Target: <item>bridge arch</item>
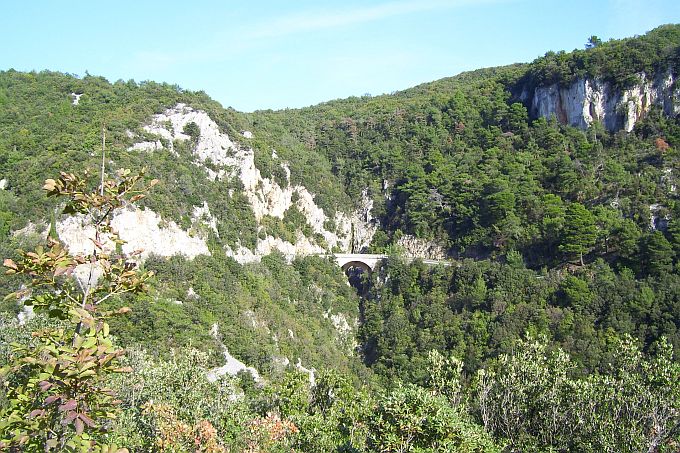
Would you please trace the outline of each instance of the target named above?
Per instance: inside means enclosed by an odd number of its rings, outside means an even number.
[[[351,268],[356,268],[368,273],[369,274],[371,273],[372,269],[368,264],[362,261],[354,260],[353,261],[349,261],[345,263],[341,266],[343,272],[347,273],[347,271]]]

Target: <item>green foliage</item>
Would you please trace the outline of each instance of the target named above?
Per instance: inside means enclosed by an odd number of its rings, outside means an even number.
[[[14,343],[6,365],[2,369],[2,379],[13,384],[6,389],[7,404],[0,411],[0,443],[4,448],[17,447],[30,451],[45,450],[80,451],[92,448],[109,451],[110,447],[97,443],[92,435],[105,432],[109,421],[115,416],[117,403],[114,392],[106,386],[109,374],[130,371],[118,363],[124,351],[115,347],[110,337],[108,318],[128,312],[130,308],[124,307],[114,312],[101,310],[100,304],[111,297],[142,292],[151,274],[139,272],[121,256],[112,256],[105,249],[103,234],[107,234],[109,240],[118,241],[110,227],[110,212],[126,203],[140,199],[145,189],[136,187],[143,175],[131,175],[128,169],[118,172],[117,180],[101,180],[100,190],[90,191],[87,180],[63,172],[58,180],[47,179],[44,188],[50,196],[66,196],[64,212],[87,214],[95,226],[94,252],[87,256],[71,256],[56,239],[48,238],[47,248],[39,247],[33,252],[21,252],[19,260],[5,259],[4,264],[9,274],[27,275],[32,278],[30,287],[11,295],[23,299],[23,304],[66,323],[34,332],[35,342],[30,345]]]
[[[575,50],[568,54],[564,52],[549,52],[533,62],[529,77],[533,83],[545,85],[556,83],[567,85],[576,78],[585,76],[602,77],[620,87],[624,87],[633,80],[631,76],[640,72],[652,73],[658,69],[665,69],[677,62],[677,43],[680,36],[680,28],[676,25],[663,25],[642,36],[620,40],[614,40],[604,43],[594,35],[590,37],[585,50]]]
[[[565,212],[564,225],[561,241],[559,248],[563,253],[579,255],[582,266],[583,264],[583,255],[589,251],[595,244],[597,232],[594,217],[584,206],[579,203],[572,203],[567,208]]]
[[[669,24],[640,37],[603,43],[593,35],[586,50],[550,53],[530,64],[473,71],[389,95],[338,100],[299,110],[243,114],[222,107],[204,95],[164,84],[125,82],[47,72],[36,73],[0,72],[0,174],[9,184],[0,194],[0,249],[18,269],[26,256],[12,251],[25,239],[11,236],[13,231],[49,218],[34,230],[56,232],[60,204],[38,196],[39,181],[60,167],[97,165],[101,125],[106,125],[111,165],[133,167],[149,164],[148,175],[163,180],[154,198],[137,201],[209,242],[210,257],[151,257],[143,264],[154,290],[133,296],[108,275],[97,280],[106,288],[89,290],[100,316],[133,306],[130,316],[105,318],[78,336],[110,342],[104,323],[132,353],[122,361],[135,370],[91,383],[119,391],[123,409],[114,425],[97,422],[95,431],[83,421],[84,433],[100,444],[114,441],[139,450],[194,451],[365,451],[385,449],[496,451],[507,443],[515,450],[632,451],[677,450],[677,362],[669,345],[680,347],[680,294],[677,177],[680,122],[654,106],[630,133],[610,133],[596,121],[586,132],[565,126],[554,119],[531,118],[521,94],[556,82],[564,86],[585,75],[602,79],[619,89],[635,82],[641,70],[651,76],[679,69],[679,27]],[[367,195],[381,224],[370,250],[388,252],[406,234],[443,246],[457,261],[455,266],[436,268],[392,258],[372,274],[360,299],[334,263],[317,257],[297,258],[290,264],[277,252],[245,266],[227,256],[269,234],[294,243],[300,233],[326,249],[298,207],[295,186],[306,186],[329,219],[363,205]],[[182,131],[191,138],[149,155],[129,150],[132,135],[156,140],[139,126],[178,102],[206,111],[231,138],[253,148],[256,167],[265,177],[294,190],[293,206],[281,218],[266,216],[258,223],[238,178],[212,179],[194,159],[201,128],[190,122]],[[17,343],[16,351],[0,341],[0,360],[9,367],[21,355],[51,347],[62,356],[75,337],[30,337],[25,329],[68,332],[75,319],[59,300],[60,295],[82,298],[84,287],[67,275],[71,266],[93,266],[77,260],[60,264],[66,270],[33,294],[35,303],[54,319],[39,317],[24,328],[4,317],[0,338]],[[207,370],[222,364],[222,346],[266,377],[258,386],[248,378],[207,381]],[[71,211],[101,210],[102,197],[66,174],[47,188],[79,196]],[[35,362],[8,376],[9,388],[23,390],[42,364]],[[320,370],[315,387],[284,363],[297,361]],[[217,231],[192,221],[194,209],[208,202]],[[13,292],[32,281],[32,275],[0,277],[2,292]],[[111,272],[130,271],[99,237],[98,259],[110,254]],[[31,260],[68,260],[52,242]],[[55,422],[63,435],[75,434],[75,423],[60,425],[57,407]],[[650,206],[656,205],[657,231],[649,232]],[[1,309],[14,314],[22,307],[6,300]],[[339,332],[333,322],[345,318],[351,330]],[[10,410],[10,390],[0,400],[1,411]],[[84,93],[77,107],[71,103],[70,92]],[[240,139],[242,130],[253,130],[253,139]],[[547,340],[518,342],[526,334]],[[106,186],[105,197],[115,196],[115,186]],[[210,171],[230,170],[208,162]],[[582,267],[567,265],[579,255]],[[47,290],[56,282],[63,292]]]
[[[615,341],[612,361],[606,372],[593,374],[583,378],[573,378],[569,374],[574,365],[562,350],[550,351],[545,338],[538,340],[529,339],[517,345],[516,352],[511,355],[502,355],[490,370],[480,370],[476,379],[478,411],[486,429],[508,440],[515,449],[530,450],[553,448],[575,451],[663,451],[677,446],[678,436],[674,431],[680,418],[678,409],[680,366],[671,361],[672,350],[665,341],[660,342],[657,354],[645,359],[630,338]]]
[[[208,355],[194,349],[173,350],[167,360],[154,357],[144,350],[132,349],[126,354],[125,362],[134,371],[114,377],[112,387],[116,390],[121,401],[122,412],[116,421],[111,438],[133,450],[141,450],[151,447],[177,451],[195,448],[194,440],[185,432],[171,431],[183,426],[189,431],[189,427],[204,425],[214,427],[219,443],[230,445],[242,437],[246,429],[245,424],[252,416],[247,406],[240,400],[242,393],[231,379],[221,378],[212,382],[207,379]]]
[[[659,275],[670,272],[673,266],[673,260],[674,252],[672,246],[661,231],[655,231],[645,236],[642,246],[642,265],[647,273],[654,275]]]
[[[501,451],[486,433],[477,426],[465,420],[464,416],[454,410],[443,397],[435,396],[423,388],[410,384],[398,386],[387,394],[381,397],[374,411],[368,418],[369,446],[376,451],[409,451],[430,452],[441,451],[486,452]]]
[[[185,125],[183,132],[184,134],[188,135],[193,143],[197,143],[200,137],[200,132],[201,134],[200,127],[194,122],[190,122]]]

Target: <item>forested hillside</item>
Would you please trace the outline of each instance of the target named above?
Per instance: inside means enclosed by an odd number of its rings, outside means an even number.
[[[116,81],[51,72],[0,71],[0,248],[10,275],[1,276],[2,294],[20,293],[1,302],[0,355],[4,393],[0,397],[0,442],[38,446],[55,438],[121,446],[136,450],[209,451],[677,451],[680,444],[680,192],[680,25],[665,25],[639,37],[602,43],[592,39],[585,50],[550,52],[530,63],[478,70],[387,95],[336,100],[303,109],[246,113],[223,108],[204,93],[152,82]],[[147,272],[144,288],[103,298],[101,305],[108,327],[91,335],[119,346],[129,351],[121,360],[131,373],[101,371],[103,381],[117,391],[123,403],[116,422],[62,417],[60,408],[50,423],[62,423],[57,436],[43,425],[26,428],[32,418],[46,417],[44,398],[55,388],[45,372],[30,374],[37,361],[22,360],[20,345],[40,343],[30,331],[68,329],[69,316],[45,302],[48,293],[36,286],[37,271],[22,250],[56,246],[47,237],[72,245],[88,218],[70,217],[65,200],[44,195],[43,182],[64,172],[94,175],[77,190],[97,190],[103,145],[106,149],[104,168],[109,177],[119,168],[146,169],[141,182],[158,181],[146,196],[102,213],[131,238],[153,233],[165,238],[120,272]],[[355,289],[332,259],[317,256],[341,251],[383,253],[390,256]],[[154,231],[124,224],[121,212],[153,220]],[[97,260],[126,253],[122,243],[110,248],[96,240]],[[78,261],[66,272],[56,260],[48,284],[67,282]],[[451,266],[428,266],[419,261],[436,250]],[[12,388],[45,393],[31,405]],[[217,370],[225,362],[243,365],[221,375]]]

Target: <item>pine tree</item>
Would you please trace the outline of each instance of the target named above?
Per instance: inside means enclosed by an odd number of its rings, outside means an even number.
[[[584,206],[579,203],[573,203],[567,207],[565,214],[564,227],[562,232],[559,250],[568,254],[579,254],[581,266],[584,264],[583,258],[583,254],[588,252],[595,244],[597,236],[597,230],[593,214]]]

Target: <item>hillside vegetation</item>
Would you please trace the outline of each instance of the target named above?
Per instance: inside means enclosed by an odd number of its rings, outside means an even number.
[[[0,252],[18,262],[21,251],[36,248],[64,217],[64,200],[44,196],[43,181],[64,171],[78,173],[101,166],[102,129],[106,130],[106,171],[147,168],[143,181],[161,181],[137,204],[205,241],[210,255],[148,257],[138,271],[154,271],[141,295],[117,294],[102,302],[102,309],[131,312],[108,320],[115,344],[129,351],[119,360],[133,371],[103,376],[122,401],[116,420],[105,414],[83,428],[97,445],[121,445],[140,451],[676,451],[680,444],[680,212],[680,118],[652,105],[630,131],[609,131],[596,120],[585,131],[562,124],[555,118],[536,118],[522,93],[553,84],[566,86],[582,78],[598,78],[623,91],[639,81],[639,73],[672,75],[675,95],[680,67],[680,25],[665,25],[639,37],[602,43],[571,52],[550,52],[531,63],[478,70],[388,95],[337,100],[302,109],[243,113],[223,108],[204,93],[152,82],[116,81],[51,72],[0,71],[0,180]],[[209,178],[210,171],[227,170],[214,163],[199,164],[194,155],[201,129],[187,125],[183,132],[191,139],[166,142],[153,152],[130,148],[136,141],[158,139],[143,126],[180,102],[205,113],[240,147],[253,149],[256,169],[282,187],[305,186],[327,217],[354,211],[368,196],[378,229],[364,251],[391,256],[373,274],[364,276],[364,293],[351,288],[341,270],[330,259],[302,255],[290,261],[274,251],[256,263],[240,264],[228,253],[239,244],[251,248],[267,234],[290,242],[301,235],[322,243],[301,211],[290,207],[283,217],[256,217],[239,178]],[[25,350],[8,344],[36,345],[30,331],[67,328],[67,319],[47,309],[26,322],[22,299],[6,298],[0,306],[0,366],[16,364]],[[4,368],[0,410],[0,442],[19,442],[7,422],[17,388],[30,393],[30,375]],[[443,248],[454,265],[433,267],[404,260],[403,239]],[[245,373],[208,380],[208,371],[224,364],[224,350],[260,373],[262,380]],[[31,275],[3,275],[0,281],[3,296],[31,284]],[[215,225],[197,225],[193,212],[207,202]],[[67,422],[59,431],[65,440],[77,432]]]

